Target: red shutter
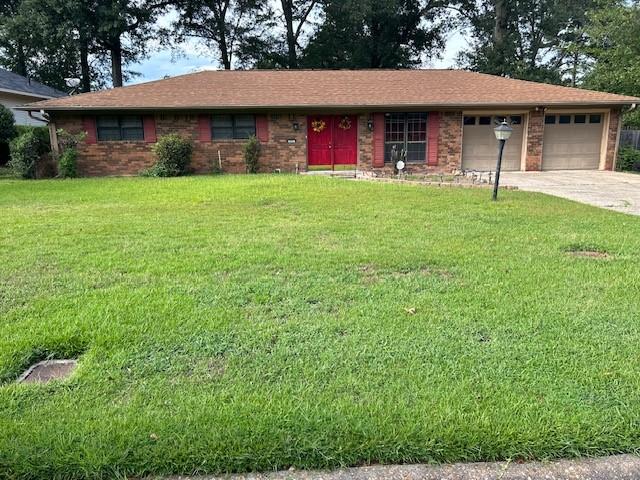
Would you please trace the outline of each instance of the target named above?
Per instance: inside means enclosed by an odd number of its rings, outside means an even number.
[[[428,115],[427,138],[427,146],[426,161],[428,166],[438,166],[438,146],[440,123],[440,112],[430,112]]]
[[[198,115],[198,138],[200,142],[210,142],[212,138],[211,135],[211,119],[209,115]]]
[[[385,118],[383,113],[375,113],[373,117],[373,167],[378,168],[384,167],[384,138]]]
[[[144,141],[147,143],[154,143],[157,141],[156,130],[155,117],[152,115],[148,115],[143,117]]]
[[[266,115],[259,115],[255,117],[256,127],[256,136],[260,142],[266,143],[269,139],[268,123],[268,119]]]
[[[96,121],[95,117],[91,116],[86,116],[88,117],[83,117],[83,128],[86,133],[85,143],[89,144],[93,144],[97,143],[97,138]]]

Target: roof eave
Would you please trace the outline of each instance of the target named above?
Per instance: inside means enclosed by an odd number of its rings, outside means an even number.
[[[333,104],[315,105],[311,104],[265,105],[194,105],[172,106],[89,106],[73,105],[69,106],[28,104],[14,108],[18,110],[29,111],[75,112],[80,111],[112,111],[116,110],[137,111],[182,111],[186,110],[201,111],[230,110],[249,110],[262,111],[285,110],[312,110],[359,109],[363,110],[416,108],[427,109],[442,109],[453,110],[483,108],[529,108],[562,107],[615,106],[625,106],[640,103],[640,98],[636,99],[586,101],[576,102],[555,102],[523,103],[519,102],[511,103],[457,103],[383,104]]]
[[[14,94],[22,96],[29,97],[41,98],[45,101],[51,99],[59,98],[61,97],[49,96],[32,92],[18,90],[8,89],[0,87],[0,92]]]

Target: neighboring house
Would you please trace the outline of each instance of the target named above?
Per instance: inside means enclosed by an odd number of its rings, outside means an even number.
[[[66,96],[64,92],[55,89],[30,79],[6,70],[0,68],[0,104],[12,109],[17,125],[27,125],[46,126],[46,122],[37,120],[29,116],[27,111],[22,110],[18,110],[14,107],[43,100]],[[35,117],[41,117],[36,114]]]
[[[449,172],[459,169],[493,170],[497,155],[497,143],[492,131],[495,121],[505,118],[513,124],[514,132],[505,149],[504,170],[613,169],[620,129],[620,114],[622,107],[639,102],[638,98],[511,79],[459,70],[261,70],[243,71],[206,71],[127,87],[39,102],[27,108],[46,110],[55,126],[73,132],[87,131],[85,142],[79,146],[79,171],[85,175],[133,175],[155,162],[151,147],[159,136],[176,132],[194,141],[193,169],[197,172],[209,172],[220,159],[224,171],[244,172],[242,147],[249,135],[255,134],[262,143],[261,171],[296,171],[339,167],[375,171],[392,171],[391,149],[405,153],[409,172]]]

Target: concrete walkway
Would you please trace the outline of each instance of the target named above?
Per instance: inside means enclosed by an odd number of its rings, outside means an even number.
[[[546,172],[504,172],[501,176],[501,184],[507,186],[514,186],[522,190],[540,192],[565,198],[592,205],[635,215],[640,215],[640,174],[602,171],[548,171]]]
[[[392,479],[407,480],[636,480],[640,478],[640,457],[632,455],[617,455],[603,458],[520,463],[505,462],[485,463],[464,463],[438,466],[434,465],[383,465],[349,468],[332,471],[288,471],[268,473],[224,476],[180,477],[169,477],[174,480],[305,480],[315,479],[320,480],[388,480]]]

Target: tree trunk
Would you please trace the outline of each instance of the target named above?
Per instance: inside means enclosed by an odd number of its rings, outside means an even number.
[[[501,50],[506,40],[507,32],[507,0],[495,0],[495,12],[494,37],[494,44],[497,51]]]
[[[91,88],[91,75],[89,63],[88,58],[88,42],[84,33],[85,32],[81,32],[79,41],[81,74],[81,92],[90,92]]]
[[[27,77],[26,57],[24,52],[24,48],[22,43],[18,42],[16,46],[16,51],[17,55],[16,62],[16,69],[15,73]]]
[[[221,61],[225,70],[231,70],[231,57],[227,41],[226,30],[226,24],[224,19],[219,19],[217,23],[218,37],[218,46],[220,51]]]
[[[293,23],[293,7],[290,0],[282,0],[281,3],[286,24],[287,46],[288,52],[287,58],[288,68],[297,68],[298,65],[296,47],[296,38]]]
[[[230,5],[230,1],[223,2],[217,2],[210,8],[213,12],[215,24],[214,32],[220,53],[220,59],[225,70],[231,70],[232,54],[229,50],[229,45],[227,39],[227,35],[230,34],[227,22],[227,14]]]
[[[123,87],[122,62],[122,50],[121,39],[119,36],[113,40],[110,49],[111,62],[112,66],[112,83],[113,87]]]
[[[579,58],[579,52],[575,51],[573,55],[573,61],[571,79],[571,86],[576,88],[577,84],[577,74]]]

